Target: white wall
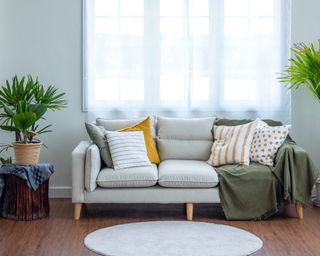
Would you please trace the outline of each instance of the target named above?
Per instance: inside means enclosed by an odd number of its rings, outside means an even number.
[[[55,191],[57,196],[60,192],[66,195],[71,185],[71,151],[81,139],[86,138],[84,123],[87,115],[81,112],[81,0],[0,0],[0,84],[4,83],[5,79],[11,78],[14,74],[23,75],[29,73],[39,76],[40,80],[45,84],[51,83],[67,93],[69,104],[68,108],[62,111],[50,113],[47,119],[54,124],[54,132],[42,138],[50,149],[42,149],[41,161],[52,162],[55,166],[56,173],[51,177],[50,186],[61,189]],[[320,137],[318,133],[320,126],[320,104],[312,99],[308,93],[302,90],[292,95],[292,120],[294,136],[298,143],[308,150],[315,162],[320,168]],[[306,42],[313,41],[320,37],[320,0],[293,0],[292,27],[292,42],[302,41]],[[10,142],[13,138],[0,132],[0,142]]]
[[[292,120],[294,140],[307,150],[318,167],[320,168],[320,101],[315,100],[308,91],[302,89],[292,94]],[[292,0],[292,43],[303,42],[309,43],[310,42],[316,42],[320,37],[320,17],[319,13],[320,7],[320,0]]]
[[[4,83],[5,79],[11,78],[14,74],[23,75],[30,73],[38,76],[44,84],[52,84],[66,92],[69,103],[66,110],[48,113],[47,120],[53,123],[54,133],[47,134],[43,138],[44,143],[49,147],[41,151],[41,161],[52,162],[55,166],[55,173],[50,180],[50,186],[71,187],[71,151],[81,139],[86,138],[84,127],[85,116],[81,111],[81,23],[81,0],[0,0],[0,84]],[[7,138],[2,132],[0,141],[12,141],[13,137]]]

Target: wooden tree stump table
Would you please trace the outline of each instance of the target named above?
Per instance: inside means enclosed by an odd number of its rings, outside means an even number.
[[[26,181],[19,177],[11,174],[6,176],[5,181],[5,190],[3,195],[2,216],[9,219],[18,220],[34,220],[42,218],[49,216],[49,207],[48,190],[48,186],[49,180],[47,180],[40,185],[36,191],[34,191],[28,187]]]

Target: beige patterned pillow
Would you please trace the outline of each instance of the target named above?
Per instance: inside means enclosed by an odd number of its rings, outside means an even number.
[[[258,121],[258,120],[246,124],[235,126],[214,126],[213,130],[214,136],[214,143],[211,150],[211,154],[209,159],[207,163],[213,166],[218,166],[228,164],[233,164],[237,163],[245,165],[249,165],[250,159],[250,149],[253,137]]]
[[[256,162],[260,163],[264,165],[273,166],[273,161],[277,152],[279,148],[283,143],[287,136],[289,132],[288,126],[280,126],[272,127],[267,124],[261,120],[259,120],[253,139],[250,152],[250,160]]]

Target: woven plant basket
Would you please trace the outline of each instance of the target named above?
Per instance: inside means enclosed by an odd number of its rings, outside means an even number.
[[[29,143],[27,144],[15,142],[13,143],[12,143],[14,151],[17,166],[18,165],[33,165],[38,163],[39,161],[39,157],[42,144],[41,142],[37,143]]]

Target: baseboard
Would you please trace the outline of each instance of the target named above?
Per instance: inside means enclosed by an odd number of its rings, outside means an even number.
[[[71,198],[71,190],[72,188],[68,186],[50,186],[49,189],[49,197],[52,198]]]

